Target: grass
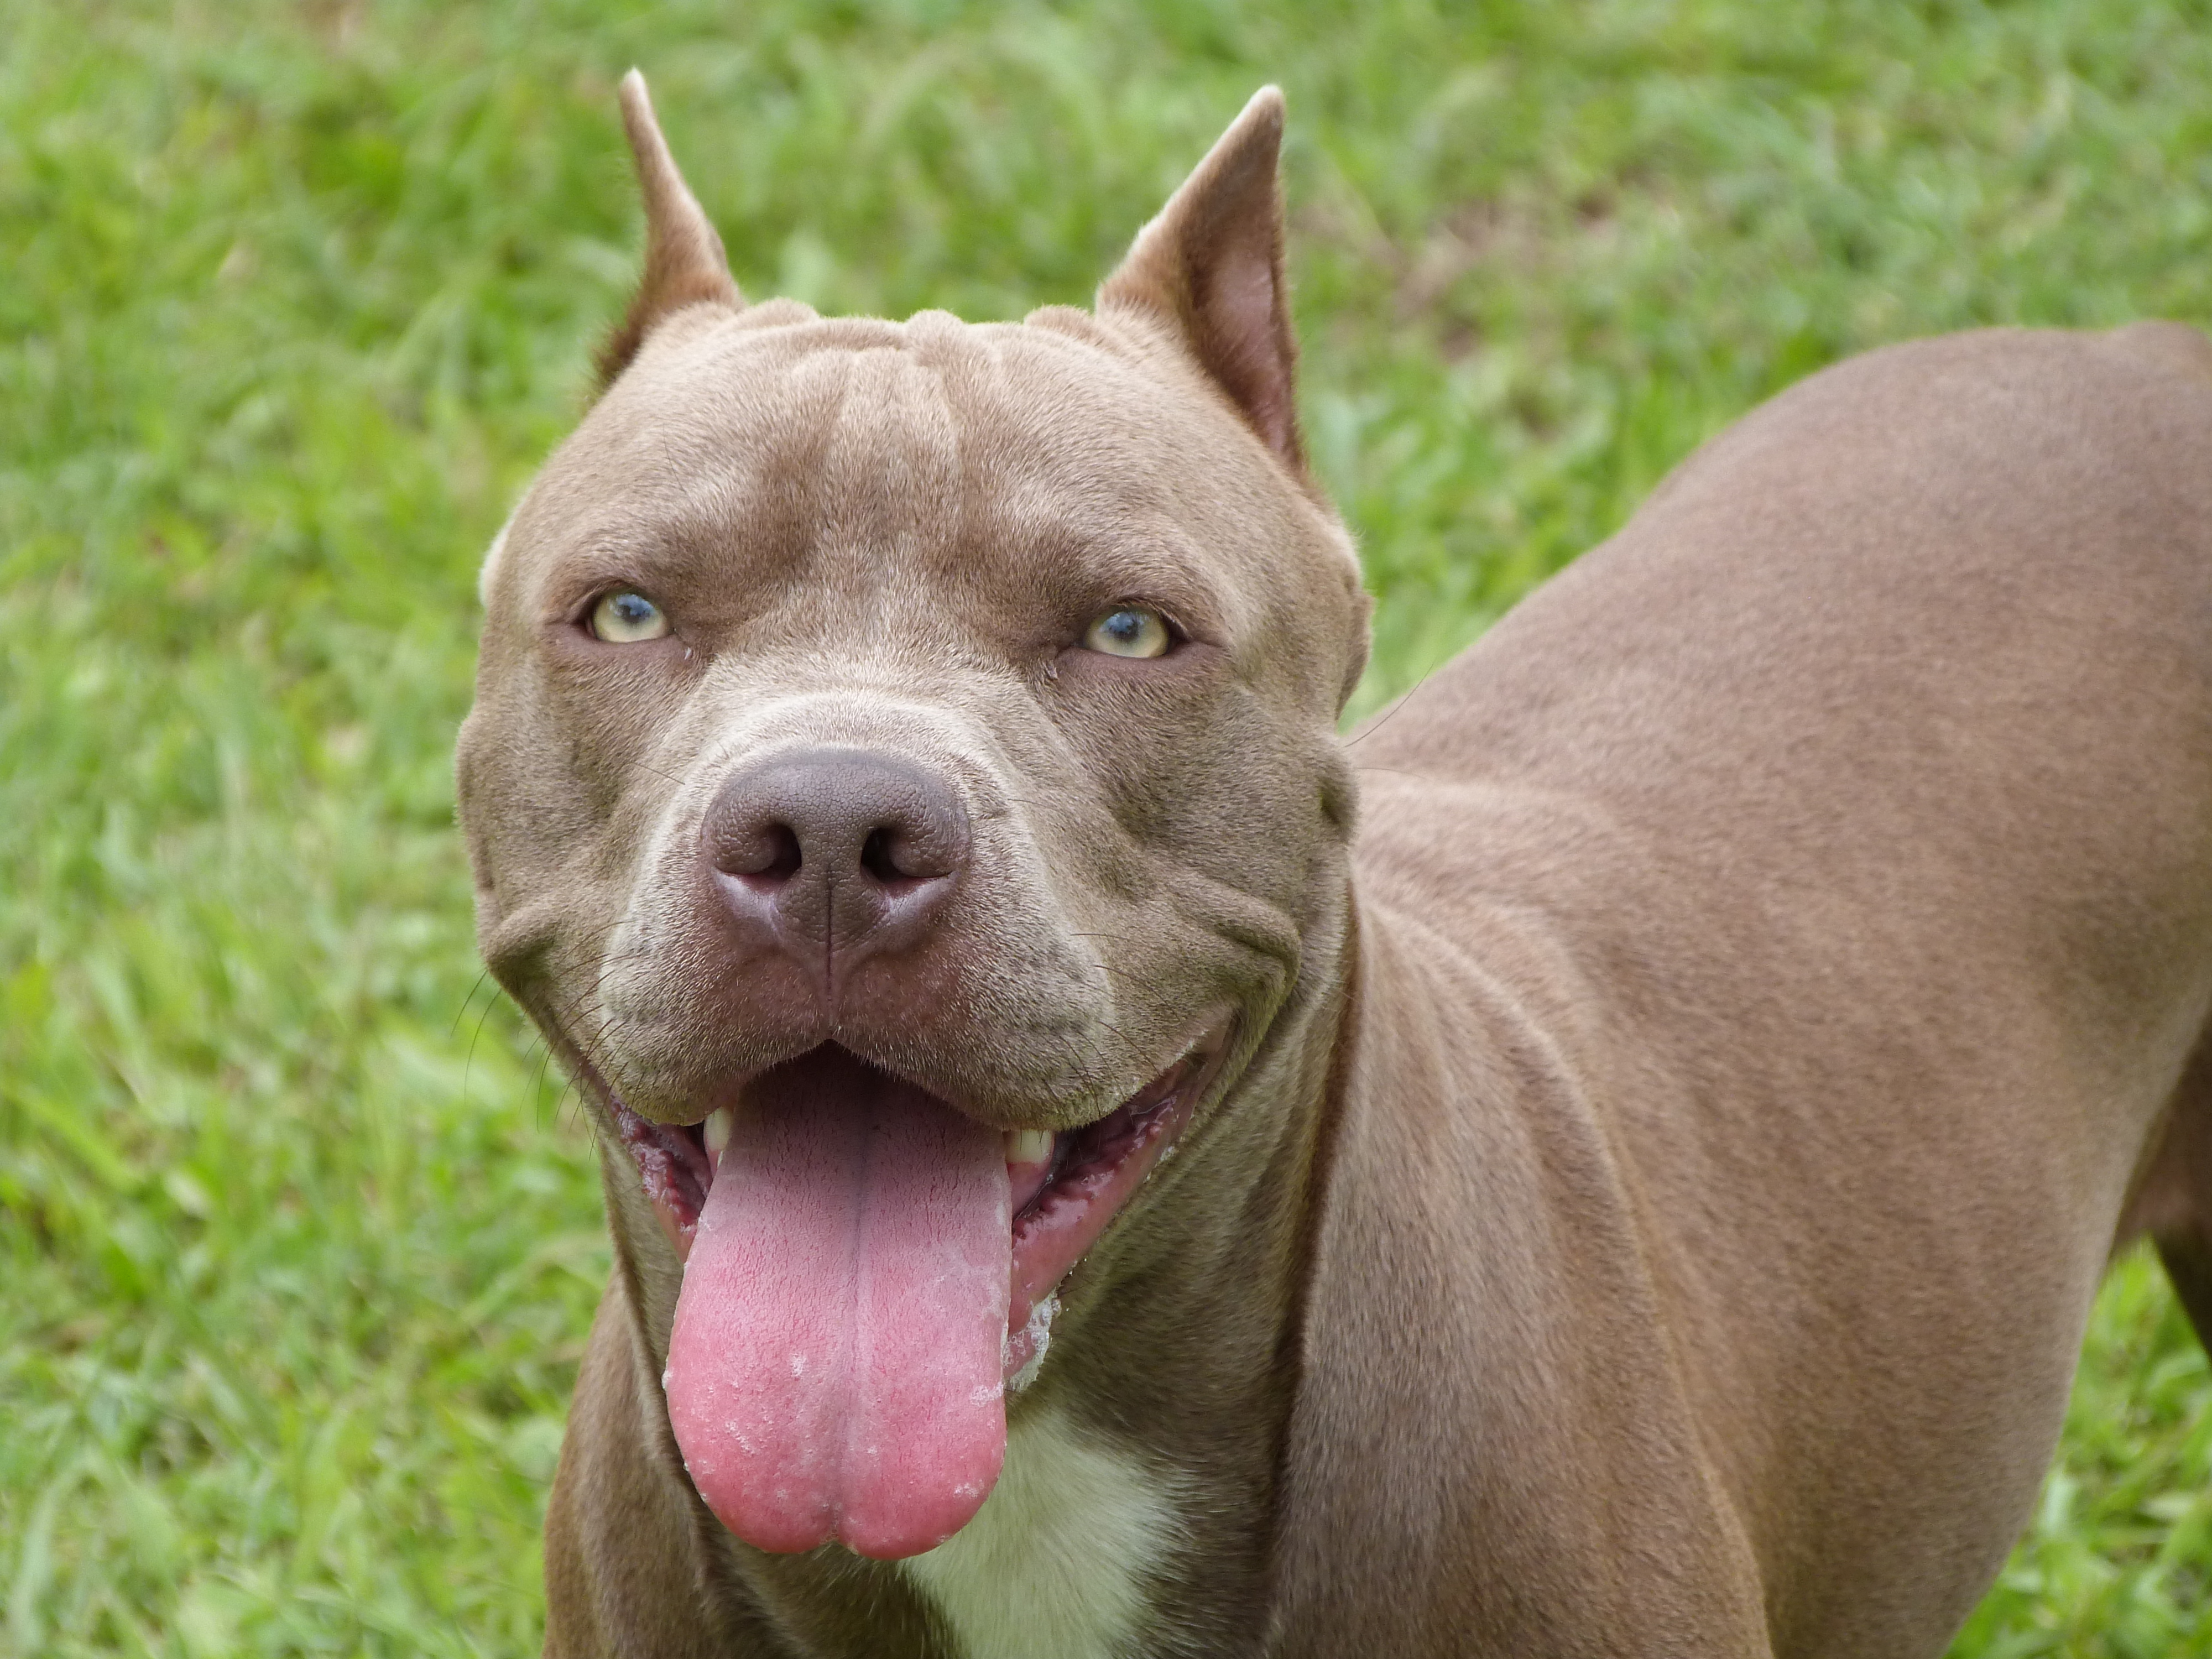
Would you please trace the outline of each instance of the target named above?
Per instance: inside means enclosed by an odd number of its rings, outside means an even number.
[[[1878,342],[1970,324],[2212,317],[2212,6],[2107,1],[1776,6],[1749,0],[1466,5],[1379,0],[1267,9],[1215,0],[839,0],[143,3],[0,0],[0,1651],[21,1655],[515,1654],[535,1650],[542,1613],[535,1537],[580,1341],[606,1261],[587,1136],[516,1018],[477,981],[447,765],[470,686],[475,556],[582,396],[589,344],[623,301],[636,234],[612,84],[639,62],[748,290],[896,315],[932,304],[982,319],[1077,300],[1259,81],[1286,84],[1307,425],[1319,465],[1362,538],[1381,616],[1365,708],[1408,684],[1620,518],[1698,440],[1808,368]],[[2124,1262],[2100,1300],[2061,1457],[2032,1530],[1954,1654],[2212,1656],[2212,1380],[2153,1267]]]

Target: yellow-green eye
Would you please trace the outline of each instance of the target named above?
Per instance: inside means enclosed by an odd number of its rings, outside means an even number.
[[[1083,636],[1082,643],[1086,649],[1125,658],[1146,659],[1160,657],[1168,650],[1172,638],[1164,618],[1156,611],[1143,606],[1118,606],[1093,622]]]
[[[596,638],[609,642],[627,643],[656,640],[671,633],[671,623],[658,605],[635,591],[619,590],[600,597],[588,618],[590,629]]]

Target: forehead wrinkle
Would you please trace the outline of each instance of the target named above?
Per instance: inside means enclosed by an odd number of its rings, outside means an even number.
[[[817,550],[865,584],[890,567],[910,567],[958,533],[963,465],[961,434],[938,372],[903,349],[878,348],[851,354],[842,397],[822,455],[817,490]]]
[[[1057,591],[1079,591],[1089,600],[1145,598],[1170,604],[1185,620],[1237,632],[1243,619],[1237,595],[1214,579],[1204,535],[1194,535],[1176,509],[1170,480],[1184,459],[1173,453],[1176,428],[1103,398],[1061,353],[1018,351],[1030,341],[1014,340],[1018,361],[999,375],[968,373],[955,386],[977,412],[967,489],[973,540],[1017,552]]]
[[[822,329],[786,366],[787,376],[817,388],[808,407],[815,438],[804,487],[809,501],[799,556],[811,577],[776,619],[775,634],[787,647],[811,641],[810,656],[829,648],[843,673],[892,683],[975,657],[975,647],[958,623],[967,608],[941,585],[944,568],[964,544],[967,460],[964,428],[941,369],[979,355],[951,331],[965,329],[946,319],[942,339],[926,338],[920,330],[878,322],[857,343]]]
[[[815,483],[823,438],[842,399],[842,353],[794,356],[787,343],[773,336],[700,340],[653,365],[658,373],[619,380],[562,447],[520,507],[514,526],[550,551],[599,556],[617,564],[653,554],[672,541],[707,546],[737,528],[748,532],[804,528],[816,519]]]

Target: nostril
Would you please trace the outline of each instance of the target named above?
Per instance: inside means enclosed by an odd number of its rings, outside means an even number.
[[[797,873],[803,861],[801,845],[796,832],[787,824],[776,823],[768,827],[767,837],[774,842],[773,854],[760,870],[752,873],[767,879],[779,882],[787,880]]]
[[[726,874],[744,878],[758,886],[776,886],[788,881],[800,869],[803,859],[799,838],[789,824],[774,821],[750,826],[744,833],[719,836],[714,850],[714,865]]]
[[[865,872],[880,884],[888,885],[905,879],[908,874],[899,868],[891,852],[891,833],[888,829],[880,827],[871,831],[865,839],[860,854],[860,863]]]
[[[896,895],[907,892],[951,874],[956,860],[947,834],[919,814],[914,823],[898,822],[876,826],[865,836],[858,859],[863,871],[880,887]]]

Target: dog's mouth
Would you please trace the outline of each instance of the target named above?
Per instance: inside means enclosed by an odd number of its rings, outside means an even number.
[[[802,1551],[836,1539],[862,1554],[892,1559],[933,1547],[967,1522],[994,1484],[1004,1453],[1004,1389],[1024,1386],[1045,1358],[1058,1287],[1173,1146],[1227,1054],[1229,1023],[1224,1019],[1113,1112],[1074,1131],[995,1130],[830,1043],[760,1074],[698,1125],[658,1125],[610,1097],[612,1119],[639,1165],[646,1194],[686,1266],[664,1382],[678,1444],[701,1496],[737,1535],[766,1550]]]

